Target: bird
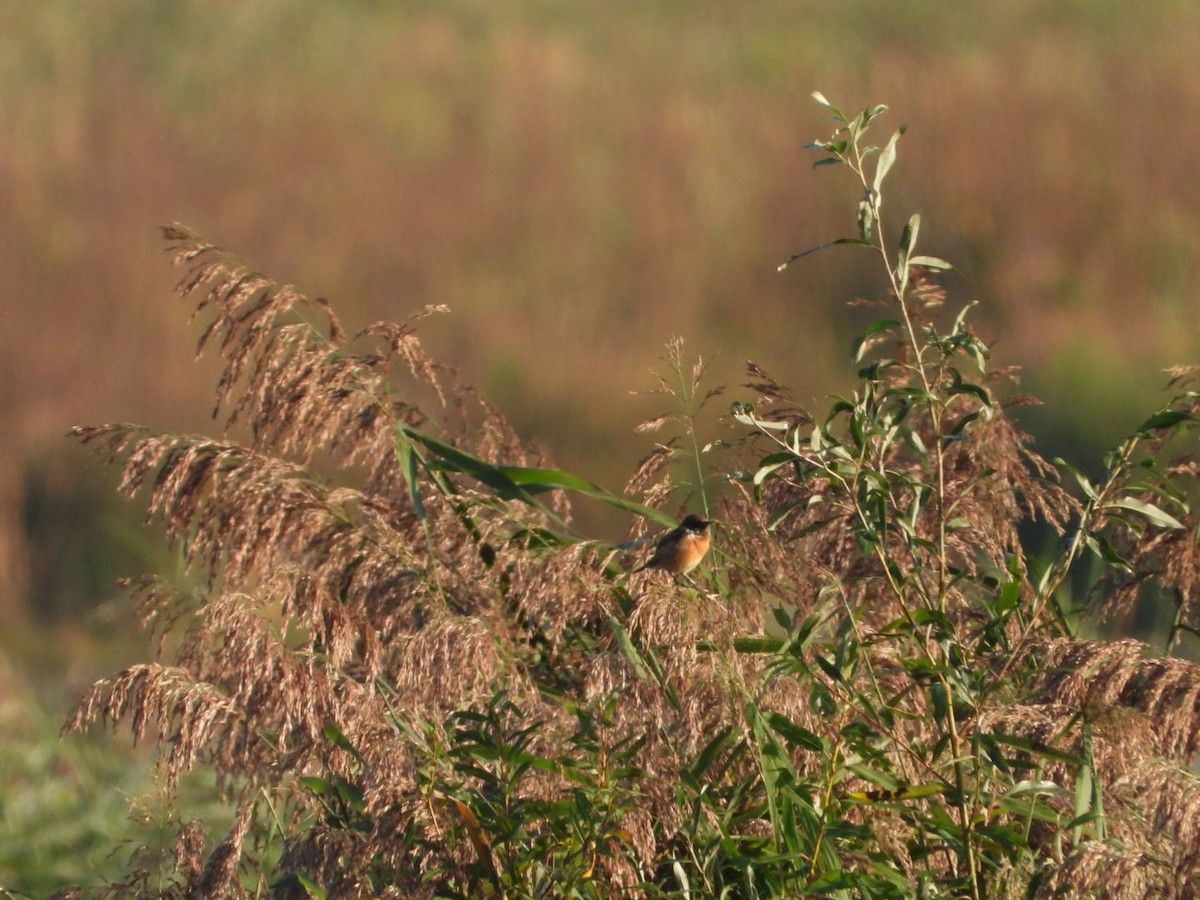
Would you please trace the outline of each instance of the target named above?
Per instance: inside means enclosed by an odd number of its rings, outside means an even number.
[[[684,576],[698,565],[704,557],[710,546],[710,536],[708,529],[712,522],[690,513],[681,521],[679,525],[658,539],[651,557],[639,567],[635,568],[631,574],[647,569],[661,569],[668,572],[675,577]]]

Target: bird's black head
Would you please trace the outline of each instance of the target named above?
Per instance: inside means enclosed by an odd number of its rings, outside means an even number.
[[[680,524],[686,530],[694,532],[704,532],[712,522],[710,520],[706,520],[694,514],[688,514]]]

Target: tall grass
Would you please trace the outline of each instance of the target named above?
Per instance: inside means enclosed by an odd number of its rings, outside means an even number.
[[[67,725],[121,724],[158,741],[168,786],[193,769],[210,773],[229,801],[234,824],[221,836],[191,822],[180,829],[173,859],[86,894],[122,896],[920,896],[1183,896],[1197,887],[1197,780],[1188,768],[1200,743],[1200,667],[1133,642],[1082,640],[1077,629],[1155,582],[1175,600],[1177,636],[1193,631],[1195,463],[1165,445],[1200,422],[1190,368],[1175,371],[1175,395],[1103,461],[1103,478],[1039,456],[1008,414],[1023,398],[940,280],[951,264],[926,252],[920,215],[895,217],[890,192],[902,129],[872,145],[884,106],[847,116],[819,97],[836,131],[812,146],[851,178],[857,225],[823,248],[857,253],[877,275],[871,298],[881,311],[853,346],[858,377],[824,411],[809,408],[757,363],[721,443],[698,434],[699,410],[720,394],[673,344],[659,386],[680,401],[677,412],[649,423],[677,428],[680,440],[651,449],[621,494],[554,467],[492,406],[422,348],[414,319],[346,335],[329,305],[270,280],[178,225],[164,231],[185,273],[179,288],[206,324],[201,343],[222,359],[216,399],[229,424],[221,436],[162,433],[124,424],[79,427],[75,434],[121,465],[121,492],[142,498],[191,568],[199,587],[152,579],[137,585],[142,623],[161,639],[159,656],[96,684]],[[574,532],[573,504],[601,503],[636,519],[630,538],[707,503],[715,508],[717,549],[695,588],[632,569],[646,544],[604,545]],[[1092,554],[1107,568],[1083,606],[1060,590],[1080,559]],[[1043,521],[1062,539],[1054,555],[1038,560],[1022,543],[1025,524]],[[709,491],[714,470],[728,483],[719,500]]]

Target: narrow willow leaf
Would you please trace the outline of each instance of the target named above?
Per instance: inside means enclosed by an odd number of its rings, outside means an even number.
[[[916,244],[920,223],[920,213],[913,213],[902,232],[899,247],[896,276],[901,288],[901,295],[906,290],[909,278],[909,264],[912,251]]]
[[[774,531],[779,525],[783,521],[794,511],[798,508],[805,505],[805,501],[801,499],[788,502],[773,510],[767,520],[767,531]]]
[[[982,403],[988,407],[992,407],[992,401],[990,396],[986,389],[981,385],[963,380],[960,373],[953,369],[954,380],[948,387],[948,393],[953,394],[965,393],[976,397]]]
[[[864,336],[872,336],[880,332],[887,331],[892,329],[899,328],[901,323],[897,320],[888,318],[875,321],[868,326],[864,331]]]
[[[741,403],[735,403],[731,408],[731,413],[736,421],[742,424],[765,430],[785,431],[791,428],[790,423],[759,418],[754,415],[753,407],[749,404]]]
[[[830,141],[815,141],[808,144],[804,145],[805,149],[812,149],[821,150],[843,156],[850,143],[844,140],[832,140]]]
[[[1194,423],[1198,420],[1195,415],[1181,410],[1167,409],[1156,413],[1140,425],[1136,431],[1140,434],[1147,434],[1152,431],[1163,430],[1184,423]]]
[[[909,276],[910,258],[916,243],[920,222],[920,217],[919,213],[913,213],[902,232],[897,257],[895,276],[899,289],[899,295],[903,298],[907,291]]]
[[[945,260],[931,256],[920,255],[909,257],[909,266],[920,266],[926,268],[940,270],[953,270],[953,265]]]
[[[690,774],[699,781],[703,779],[710,766],[721,752],[733,743],[734,732],[732,724],[720,730],[716,734],[701,751],[694,762],[689,768]]]
[[[971,338],[965,327],[965,323],[967,315],[974,307],[978,305],[978,301],[971,301],[964,305],[956,316],[952,330],[952,334],[956,336],[962,336]]]
[[[944,785],[936,783],[924,783],[926,784],[907,785],[892,789],[860,791],[849,792],[847,798],[861,802],[886,803],[927,797],[945,793],[946,789]]]
[[[871,767],[861,763],[851,763],[846,765],[847,769],[862,779],[878,786],[885,791],[901,791],[907,786],[892,774]]]
[[[1149,523],[1160,527],[1175,530],[1185,527],[1180,521],[1153,504],[1133,497],[1122,497],[1105,504],[1104,509],[1121,508],[1136,512],[1143,516]]]
[[[1019,796],[1004,795],[995,799],[997,807],[1019,818],[1043,822],[1050,824],[1058,831],[1062,826],[1062,816],[1058,811],[1041,800],[1035,792],[1028,792]]]
[[[1056,794],[1062,791],[1062,787],[1054,782],[1042,779],[1036,780],[1027,779],[1018,782],[1003,795],[1007,797],[1017,797],[1026,795],[1047,794]]]
[[[980,731],[975,733],[975,739],[983,749],[985,757],[998,769],[1008,775],[1012,774],[1009,762],[1004,756],[997,742],[988,734]]]
[[[927,459],[929,455],[928,449],[917,431],[913,430],[907,432],[907,436],[910,443],[920,456]]]
[[[776,470],[788,464],[795,459],[789,452],[787,462],[777,462],[772,464],[761,466],[753,475],[751,482],[755,487],[759,487],[768,479],[773,475]]]
[[[610,614],[608,620],[620,650],[628,662],[632,665],[635,673],[644,681],[653,683],[653,679],[650,669],[642,655],[637,649],[622,624]]]
[[[949,711],[949,698],[948,693],[944,685],[938,681],[929,686],[928,691],[935,720],[942,723],[946,718]]]
[[[768,712],[765,718],[770,727],[790,745],[814,752],[823,752],[826,748],[825,742],[821,737],[797,724],[783,714],[776,712]]]
[[[881,152],[876,165],[876,170],[873,185],[873,190],[876,195],[880,194],[881,186],[886,176],[894,164],[897,156],[896,147],[898,140],[904,131],[898,129],[891,137]]]
[[[860,237],[861,238],[840,238],[794,254],[789,257],[785,262],[777,266],[777,271],[782,271],[797,260],[818,252],[840,245],[862,246],[867,247],[871,246],[868,240]]]
[[[1099,534],[1088,534],[1085,539],[1087,546],[1110,566],[1128,574],[1133,574],[1133,570],[1130,565],[1104,536]]]
[[[1082,760],[1080,756],[1020,736],[994,733],[990,736],[995,741],[1024,751],[1047,760],[1065,763],[1076,766],[1082,765]]]
[[[680,862],[676,860],[672,865],[673,874],[685,900],[690,900],[691,896],[690,885],[685,869]]]
[[[363,759],[359,752],[351,743],[336,723],[328,722],[322,727],[322,733],[325,739],[351,755],[357,762],[362,763]]]
[[[864,243],[868,243],[871,237],[874,221],[874,210],[871,201],[865,199],[859,202],[857,218],[859,229],[859,238]]]
[[[1054,465],[1064,469],[1073,476],[1089,500],[1094,502],[1098,500],[1098,494],[1090,479],[1080,470],[1060,457],[1055,457],[1052,461]]]
[[[920,213],[914,213],[910,218],[903,231],[900,242],[900,248],[907,258],[911,253],[916,244],[920,225]]]
[[[304,890],[308,897],[313,898],[313,900],[325,900],[327,895],[324,889],[300,873],[294,873],[293,876]]]

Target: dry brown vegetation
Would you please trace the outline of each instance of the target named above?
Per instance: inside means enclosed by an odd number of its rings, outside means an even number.
[[[334,297],[353,326],[439,303],[456,314],[422,333],[437,356],[461,368],[567,468],[615,484],[639,450],[627,423],[653,409],[628,410],[627,391],[642,388],[647,363],[671,334],[682,334],[734,378],[743,358],[758,359],[811,399],[837,385],[848,315],[828,299],[872,294],[858,259],[820,261],[795,279],[778,278],[771,268],[797,244],[826,238],[830,222],[847,222],[837,196],[805,177],[799,148],[811,135],[796,98],[818,83],[843,97],[883,97],[921,126],[910,135],[910,159],[935,176],[910,183],[910,202],[942,225],[939,241],[965,270],[1006,348],[1048,399],[1069,397],[1037,433],[1106,446],[1159,385],[1144,360],[1188,358],[1197,346],[1189,295],[1195,279],[1196,180],[1189,177],[1199,101],[1193,59],[1200,19],[1190,3],[989,4],[985,9],[924,2],[881,11],[873,4],[711,3],[702,10],[625,4],[568,13],[521,1],[481,12],[475,5],[346,5],[270,0],[242,10],[216,5],[148,6],[139,0],[90,5],[51,0],[0,9],[7,64],[1,69],[0,238],[6,317],[0,332],[0,413],[7,424],[0,483],[0,607],[78,609],[100,588],[46,577],[79,566],[56,532],[31,536],[20,515],[44,478],[58,497],[81,494],[80,474],[40,470],[68,423],[126,416],[174,430],[200,428],[209,406],[208,381],[188,361],[189,338],[156,300],[166,290],[148,223],[183,218],[279,277]],[[621,526],[607,517],[593,530],[614,537]]]
[[[1200,885],[1196,836],[1200,794],[1191,766],[1200,740],[1200,666],[1129,641],[1082,640],[1079,615],[1123,606],[1148,581],[1173,589],[1180,629],[1193,623],[1195,466],[1164,452],[1173,435],[1200,422],[1186,371],[1173,398],[1113,454],[1100,481],[1040,458],[1000,401],[1010,372],[989,372],[988,350],[932,279],[942,261],[916,255],[917,219],[894,247],[879,217],[880,174],[866,194],[862,242],[883,261],[890,283],[885,316],[862,344],[860,382],[825,414],[805,408],[759,365],[749,369],[753,402],[734,402],[742,437],[715,462],[693,442],[697,411],[715,398],[675,344],[668,355],[682,410],[652,426],[682,429],[681,440],[649,454],[621,496],[553,468],[497,411],[424,352],[411,323],[374,325],[348,337],[327,305],[265,278],[176,225],[165,231],[186,274],[180,286],[205,321],[202,343],[221,356],[218,396],[230,426],[222,437],[163,434],[124,424],[77,428],[79,437],[122,465],[121,488],[157,515],[200,583],[189,590],[156,579],[137,585],[142,622],[161,637],[159,658],[100,682],[81,703],[69,727],[128,722],[137,734],[157,734],[171,781],[195,765],[211,769],[237,812],[222,839],[183,823],[173,862],[92,894],[158,896],[682,896],[1001,896],[1194,896]],[[629,569],[631,553],[574,535],[570,494],[667,524],[687,501],[707,503],[707,466],[737,472],[717,511],[717,549],[700,591]],[[1112,568],[1084,610],[1072,608],[1063,584],[1089,551]],[[1019,526],[1038,519],[1062,536],[1061,550],[1041,564],[1028,555]],[[872,185],[864,158],[833,142],[823,146]],[[841,123],[856,143],[882,108]],[[1073,473],[1077,495],[1060,485],[1058,471]]]

